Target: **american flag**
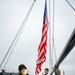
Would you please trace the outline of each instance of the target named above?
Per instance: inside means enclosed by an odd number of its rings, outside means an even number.
[[[44,12],[43,23],[42,32],[42,36],[41,41],[38,48],[38,58],[36,62],[36,68],[35,73],[36,75],[40,73],[41,72],[41,68],[42,64],[46,61],[46,57],[47,49],[46,51],[47,47],[47,39],[48,25],[48,21],[47,8],[47,0],[45,0],[45,7]]]

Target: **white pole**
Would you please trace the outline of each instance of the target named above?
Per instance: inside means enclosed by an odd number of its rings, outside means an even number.
[[[53,44],[54,38],[54,0],[51,2],[53,2],[52,7],[53,5],[52,9],[53,7],[52,14],[53,12],[52,17],[52,68],[53,66],[53,55],[54,43]]]
[[[50,6],[51,8],[50,4],[51,6],[50,1],[50,0],[49,1],[49,29],[48,27],[49,31],[48,29],[49,33],[49,68],[51,73],[52,67],[52,61],[51,57],[52,59],[51,54],[51,19],[50,19],[51,17],[50,13],[51,14]]]

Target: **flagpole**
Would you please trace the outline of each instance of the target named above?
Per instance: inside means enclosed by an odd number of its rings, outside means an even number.
[[[52,10],[52,68],[53,66],[53,51],[54,47],[53,47],[54,35],[54,0],[52,1],[53,5],[52,3],[53,8],[52,6],[53,9]]]
[[[52,59],[51,54],[51,18],[50,20],[51,16],[51,12],[50,14],[51,10],[50,5],[50,0],[49,1],[49,31],[48,29],[49,33],[49,68],[51,73],[52,67],[52,60],[51,57]]]
[[[53,0],[53,19],[52,24],[53,22],[52,26],[53,24],[52,29],[52,67],[53,65],[53,50],[54,52],[55,56],[54,54],[55,57],[55,61],[57,61],[57,57],[55,48],[54,35],[54,27],[55,15],[55,0]]]

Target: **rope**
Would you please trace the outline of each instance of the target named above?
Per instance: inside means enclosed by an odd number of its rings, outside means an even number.
[[[75,8],[70,4],[68,0],[65,1],[71,6],[71,7],[75,12]]]
[[[34,5],[35,1],[32,3],[32,5],[27,14],[21,26],[16,35],[14,39],[7,52],[2,62],[1,63],[0,68],[2,66],[8,54],[11,49],[12,48],[12,50],[5,64],[3,68],[4,69],[12,53],[16,45],[21,34],[24,28],[29,16],[32,9]],[[14,47],[12,47],[12,46],[13,46]]]

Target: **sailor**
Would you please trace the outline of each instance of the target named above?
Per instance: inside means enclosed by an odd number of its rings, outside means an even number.
[[[24,72],[26,71],[24,70],[28,68],[23,64],[20,64],[18,68],[19,72],[19,75],[25,75]]]
[[[41,74],[43,75],[47,75],[49,73],[49,69],[47,68],[45,68],[43,73]]]

